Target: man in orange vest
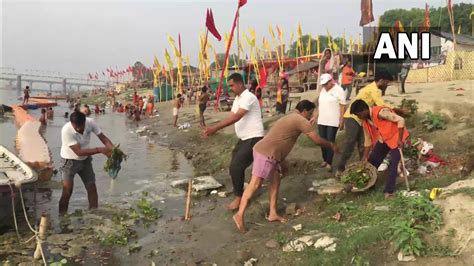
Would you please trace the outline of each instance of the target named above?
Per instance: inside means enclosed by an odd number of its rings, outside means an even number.
[[[368,104],[364,101],[359,99],[353,102],[351,106],[350,113],[355,115],[362,121],[362,125],[364,132],[364,152],[363,159],[367,161],[374,166],[378,168],[389,152],[390,154],[390,159],[389,172],[384,191],[385,198],[391,198],[395,191],[396,179],[398,175],[398,167],[401,157],[400,150],[408,137],[408,131],[406,130],[404,118],[396,114],[391,108],[383,106],[376,106],[369,108]],[[370,156],[369,155],[369,150],[372,150]]]

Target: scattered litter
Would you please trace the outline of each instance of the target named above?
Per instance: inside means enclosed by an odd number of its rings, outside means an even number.
[[[304,213],[305,211],[305,207],[301,208],[298,208],[296,211],[295,215],[293,216],[298,216]]]
[[[144,126],[140,128],[135,131],[136,134],[142,134],[146,132],[149,128],[149,126]]]
[[[337,220],[335,221],[340,222],[342,219],[342,213],[338,211],[333,217],[332,215],[332,219]]]
[[[227,192],[225,191],[221,191],[223,192],[218,192],[217,196],[218,194],[218,197],[225,198],[227,197]]]
[[[218,194],[218,191],[216,190],[212,190],[210,193],[210,195],[213,195]]]
[[[331,252],[335,251],[336,245],[334,242],[335,242],[335,238],[327,236],[323,236],[323,237],[319,239],[314,243],[314,247],[317,249],[320,248],[324,248],[326,252],[327,251],[331,251]]]
[[[398,261],[405,262],[407,262],[416,261],[416,260],[415,256],[411,255],[404,255],[402,251],[400,251],[397,256]]]
[[[401,190],[401,195],[405,197],[417,197],[421,196],[421,193],[417,191],[409,191],[403,190],[402,192]]]
[[[302,230],[303,227],[302,224],[297,224],[299,225],[296,225],[292,227],[295,231],[299,231]]]
[[[389,211],[390,207],[389,209],[389,206],[377,206],[373,209],[376,211]]]
[[[213,190],[222,187],[222,183],[221,185],[214,177],[210,176],[200,176],[202,177],[197,177],[193,179],[192,185],[192,189],[197,192],[207,190]],[[172,188],[177,188],[186,189],[188,184],[188,179],[183,179],[175,181],[174,180],[171,184]]]
[[[430,200],[434,200],[441,194],[442,190],[443,189],[437,188],[433,188],[430,193],[429,198],[430,196]]]
[[[191,124],[186,122],[187,123],[181,124],[178,125],[178,129],[187,129],[191,127]]]
[[[254,258],[251,258],[247,261],[245,261],[244,266],[253,266],[254,264],[254,263],[258,262],[258,259]]]
[[[291,241],[282,248],[283,252],[295,252],[293,251],[299,252],[303,251],[305,249],[310,246],[314,244],[313,237],[313,236],[306,235],[298,238],[292,241]]]

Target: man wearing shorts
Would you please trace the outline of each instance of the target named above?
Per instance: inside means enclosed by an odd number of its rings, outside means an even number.
[[[178,116],[178,112],[182,105],[182,103],[181,94],[178,94],[176,99],[173,102],[173,111],[174,123],[174,127],[179,127],[177,126]]]
[[[210,98],[208,93],[207,92],[207,86],[203,86],[201,90],[201,94],[199,98],[199,108],[200,122],[200,126],[203,127],[205,126],[204,112],[205,112],[209,98]]]
[[[277,210],[277,200],[281,176],[279,176],[287,171],[286,163],[284,161],[287,156],[293,148],[297,140],[302,132],[306,135],[316,144],[336,151],[336,145],[322,138],[317,135],[309,121],[315,108],[315,104],[307,100],[303,100],[297,104],[295,111],[278,120],[271,128],[265,137],[254,146],[253,151],[253,158],[252,179],[243,194],[238,211],[233,217],[235,223],[238,229],[243,233],[246,231],[244,224],[244,213],[252,196],[261,185],[263,179],[270,182],[269,195],[270,193],[270,208],[267,220],[271,222],[275,221],[286,222],[286,219],[278,215]]]
[[[253,148],[256,143],[261,140],[264,135],[264,131],[260,106],[257,97],[245,88],[242,76],[238,73],[234,73],[228,77],[228,85],[236,96],[233,103],[230,114],[227,118],[216,124],[210,127],[204,128],[202,132],[203,137],[207,137],[213,135],[219,130],[231,125],[235,123],[235,130],[239,141],[235,146],[233,151],[229,170],[233,186],[235,198],[229,205],[225,205],[227,210],[234,210],[238,209],[244,189],[245,171],[253,162]]]
[[[101,153],[106,156],[110,156],[113,145],[111,141],[103,134],[95,122],[90,118],[86,118],[85,114],[75,110],[70,116],[70,121],[64,125],[61,131],[62,144],[61,149],[61,157],[62,159],[61,166],[63,185],[62,194],[59,203],[59,213],[63,214],[67,213],[70,198],[72,194],[74,185],[74,178],[77,173],[79,175],[87,191],[90,210],[98,207],[98,199],[97,190],[95,182],[95,175],[92,164],[92,156]],[[90,139],[92,132],[96,135],[104,145],[104,147],[89,148]]]

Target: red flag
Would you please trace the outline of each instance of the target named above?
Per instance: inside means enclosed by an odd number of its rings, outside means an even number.
[[[105,76],[105,74],[106,73],[102,72],[103,76]]]
[[[178,38],[179,52],[180,56],[182,56],[181,41],[181,37],[179,32],[178,34]]]
[[[95,79],[97,79],[98,81],[99,77],[98,72],[97,74],[96,72]]]
[[[429,11],[429,7],[427,3],[425,5],[425,12],[424,29],[425,31],[429,31],[430,27],[430,22]]]
[[[264,67],[262,67],[259,71],[260,76],[259,79],[260,80],[259,85],[262,90],[263,93],[263,89],[267,84],[267,75],[266,68]]]
[[[212,10],[213,9],[209,9],[207,10],[206,21],[206,26],[209,31],[218,41],[221,41],[221,36],[216,28],[214,21]]]
[[[373,21],[374,21],[373,8],[372,4],[372,0],[361,0],[361,13],[360,26],[363,26]]]
[[[239,0],[239,8],[243,6],[247,3],[247,0]]]
[[[93,79],[93,77],[89,72],[88,76],[89,74],[89,79]]]
[[[452,11],[452,5],[451,0],[448,0],[447,8],[449,13],[453,12]]]

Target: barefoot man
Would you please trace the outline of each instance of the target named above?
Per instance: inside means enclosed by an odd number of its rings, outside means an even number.
[[[64,125],[61,131],[62,144],[61,149],[61,167],[63,183],[63,188],[61,197],[59,203],[59,213],[63,214],[67,213],[70,198],[72,194],[74,185],[74,178],[77,173],[79,175],[86,189],[88,197],[90,210],[98,207],[98,198],[95,180],[95,175],[92,164],[92,156],[101,153],[110,157],[113,145],[111,141],[103,134],[95,122],[90,118],[86,118],[85,114],[75,110],[70,116],[70,121]],[[104,145],[104,147],[89,148],[90,138],[92,133],[96,135]]]
[[[265,137],[254,146],[253,151],[253,155],[254,161],[252,171],[252,177],[250,182],[243,194],[238,211],[233,217],[235,223],[238,229],[243,233],[246,231],[244,224],[244,213],[252,196],[261,185],[264,179],[270,182],[269,194],[270,198],[270,208],[267,220],[271,222],[275,221],[286,222],[286,219],[278,215],[277,210],[277,200],[281,178],[280,174],[287,172],[286,164],[284,160],[293,148],[297,140],[302,132],[306,135],[316,144],[336,151],[336,145],[322,138],[317,135],[309,121],[315,108],[315,104],[307,100],[303,100],[298,103],[294,112],[278,120],[271,128]]]
[[[245,88],[242,76],[238,73],[234,73],[228,77],[228,84],[231,89],[236,95],[235,99],[233,103],[230,115],[225,119],[214,125],[203,129],[202,132],[203,137],[207,137],[228,126],[235,124],[235,131],[239,141],[234,148],[229,170],[232,180],[235,198],[230,204],[225,207],[229,210],[234,210],[238,209],[244,190],[245,172],[246,168],[252,164],[253,160],[253,148],[256,143],[261,140],[264,135],[264,131],[261,114],[260,106],[257,97]]]

